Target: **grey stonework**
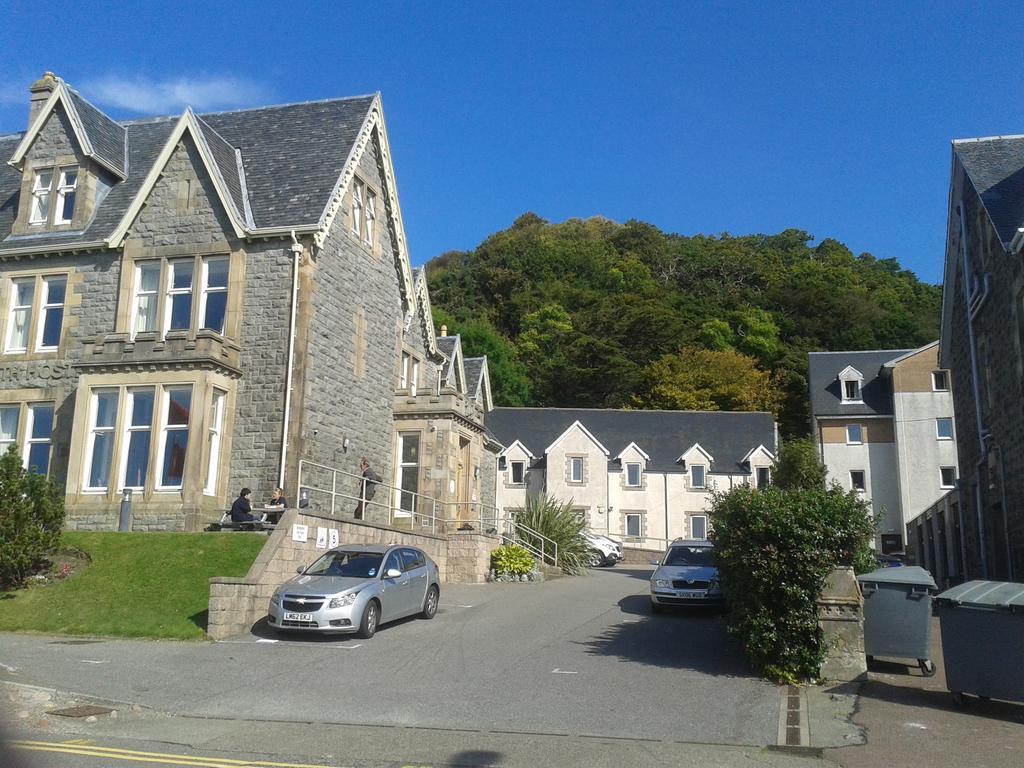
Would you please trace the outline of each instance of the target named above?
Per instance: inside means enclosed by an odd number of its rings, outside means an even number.
[[[1024,575],[1024,413],[1020,406],[1024,391],[1024,373],[1020,366],[1024,307],[1019,306],[1024,283],[1024,268],[1019,257],[1010,255],[1004,248],[973,186],[966,179],[959,159],[954,163],[947,258],[957,258],[954,282],[946,283],[944,301],[952,302],[952,323],[942,345],[950,349],[950,359],[941,361],[951,369],[959,461],[958,486],[966,577],[1021,581]],[[991,392],[991,402],[983,405],[982,424],[989,433],[986,455],[982,455],[977,426],[965,292],[958,219],[955,208],[961,198],[964,202],[968,252],[976,273],[989,275],[989,294],[974,321],[975,335],[988,346],[989,387],[984,387],[984,370],[980,371],[982,388]],[[983,503],[976,504],[979,492]]]
[[[45,122],[36,139],[26,156],[29,165],[39,161],[48,163],[55,157],[60,156],[75,155],[81,163],[85,161],[85,156],[74,137],[74,133],[63,106],[57,108]]]

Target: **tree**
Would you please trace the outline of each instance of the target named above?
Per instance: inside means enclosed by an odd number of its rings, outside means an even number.
[[[788,490],[824,488],[826,484],[827,470],[819,457],[817,445],[812,437],[790,439],[783,441],[779,449],[779,454],[774,469],[773,484],[781,489]]]
[[[777,413],[781,400],[780,393],[768,373],[759,369],[753,359],[733,350],[711,350],[696,348],[685,348],[676,353],[664,356],[650,365],[644,372],[641,393],[634,397],[634,404],[639,407],[672,410],[704,410],[767,411]]]
[[[23,469],[20,456],[12,445],[0,458],[0,587],[19,587],[58,545],[65,515],[63,490],[45,476]]]

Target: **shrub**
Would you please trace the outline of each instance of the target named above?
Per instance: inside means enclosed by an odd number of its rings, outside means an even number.
[[[812,437],[785,440],[780,447],[778,459],[775,465],[773,475],[773,485],[785,490],[825,488],[827,471],[819,456],[817,444]]]
[[[566,574],[577,575],[586,571],[589,558],[590,547],[582,535],[586,525],[585,520],[572,510],[572,502],[561,502],[553,498],[545,496],[527,499],[524,509],[517,514],[515,522],[539,533],[555,542],[558,547],[557,564]],[[542,542],[548,552],[551,545],[528,533],[519,530],[518,534],[524,543],[540,551]]]
[[[760,673],[773,680],[792,683],[801,678],[816,678],[826,650],[817,620],[816,603],[829,572],[838,565],[850,565],[866,551],[875,531],[868,504],[854,492],[846,493],[836,486],[785,491],[776,487],[756,491],[744,485],[715,497],[711,511],[716,558],[730,610],[729,629],[742,642],[746,655]]]
[[[491,552],[491,568],[498,574],[506,573],[516,576],[528,574],[534,569],[535,564],[532,556],[525,548],[513,544],[500,547]]]
[[[62,489],[45,476],[23,470],[20,457],[13,445],[0,459],[0,587],[9,588],[23,585],[26,579],[44,562],[46,555],[57,548],[65,515]]]

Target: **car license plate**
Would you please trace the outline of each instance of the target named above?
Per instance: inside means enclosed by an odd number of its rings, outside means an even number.
[[[312,621],[312,614],[308,613],[303,613],[285,612],[283,618],[286,621]]]
[[[705,596],[703,592],[697,591],[679,591],[676,595],[680,598],[693,599],[697,599],[702,598]]]

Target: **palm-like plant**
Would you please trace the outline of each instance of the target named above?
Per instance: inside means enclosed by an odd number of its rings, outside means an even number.
[[[585,519],[572,510],[572,501],[563,502],[548,496],[527,499],[525,506],[516,516],[516,522],[522,526],[543,535],[557,544],[557,565],[567,574],[578,575],[586,570],[591,549],[582,534],[586,526]],[[542,540],[519,528],[518,534],[525,543],[539,550]]]

